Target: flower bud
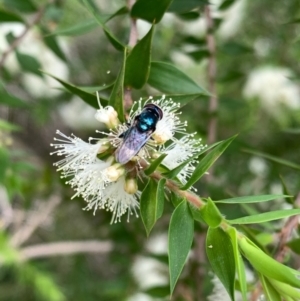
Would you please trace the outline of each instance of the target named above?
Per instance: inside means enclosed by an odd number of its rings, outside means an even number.
[[[99,144],[99,148],[97,153],[100,154],[106,151],[110,148],[110,144],[108,139],[101,139],[98,144]]]
[[[98,121],[104,123],[107,127],[109,129],[113,129],[117,127],[119,125],[120,121],[119,121],[117,112],[115,110],[112,106],[108,106],[106,107],[102,107],[96,112],[95,117]]]
[[[125,170],[121,164],[118,163],[113,165],[109,167],[108,167],[103,171],[104,175],[109,182],[114,182],[118,180],[123,174],[124,176]]]
[[[138,188],[137,182],[136,179],[132,178],[127,178],[129,179],[126,179],[124,186],[124,190],[129,194],[135,194],[137,192]]]

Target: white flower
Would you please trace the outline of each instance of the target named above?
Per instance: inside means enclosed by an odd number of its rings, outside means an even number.
[[[73,135],[67,136],[58,130],[57,129],[56,133],[63,138],[54,138],[55,142],[56,141],[60,143],[49,144],[57,150],[49,154],[51,155],[55,154],[59,156],[65,156],[65,158],[53,164],[58,167],[57,171],[63,171],[63,175],[67,176],[71,175],[78,170],[83,169],[86,165],[90,163],[95,162],[98,153],[102,152],[108,148],[107,141],[103,141],[95,144],[87,143],[81,139]]]
[[[120,122],[118,118],[118,115],[114,108],[110,106],[106,106],[108,107],[100,107],[100,109],[96,111],[95,117],[98,121],[104,123],[107,127],[108,129],[112,129],[116,128],[119,124]]]
[[[88,143],[73,135],[70,137],[65,135],[59,131],[56,133],[63,138],[54,138],[60,143],[50,144],[58,150],[50,154],[56,154],[60,156],[65,156],[65,158],[53,164],[59,168],[57,170],[62,172],[62,177],[73,177],[66,182],[76,191],[73,197],[80,196],[87,202],[86,210],[94,209],[94,214],[97,209],[105,209],[112,212],[112,222],[120,221],[122,215],[128,212],[128,218],[134,212],[137,216],[137,211],[139,207],[138,197],[141,193],[136,189],[126,190],[125,170],[120,163],[113,164],[114,158],[110,157],[105,161],[98,159],[97,154],[108,149],[108,142],[107,138],[101,139],[97,139],[98,143],[94,144]]]
[[[194,134],[190,134],[182,137],[181,139],[175,141],[169,146],[165,148],[160,149],[160,152],[167,154],[167,155],[161,163],[170,169],[174,169],[182,163],[192,157],[207,146],[201,145],[201,139],[193,139]],[[191,161],[181,170],[177,176],[178,180],[183,184],[185,184],[190,176],[191,176],[195,169],[194,164],[198,163],[198,160],[191,159]]]

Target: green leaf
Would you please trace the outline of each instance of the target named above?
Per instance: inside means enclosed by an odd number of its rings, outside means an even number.
[[[14,9],[19,11],[23,13],[33,13],[37,11],[37,8],[35,4],[34,4],[29,0],[5,0],[3,1],[5,6],[10,9]],[[1,16],[0,18],[1,20]]]
[[[298,254],[300,254],[300,238],[299,238],[292,240],[287,243],[286,245],[293,251]]]
[[[202,88],[189,77],[184,73],[174,66],[170,64],[162,62],[151,62],[150,74],[148,79],[148,83],[153,87],[161,91],[166,93],[179,94],[186,94],[209,95],[209,93]]]
[[[218,9],[222,11],[222,10],[226,10],[227,9],[233,4],[234,4],[235,0],[224,0],[221,4]]]
[[[173,0],[169,8],[168,12],[182,13],[190,11],[198,7],[205,6],[203,5],[209,4],[209,2],[205,0]]]
[[[145,169],[144,173],[149,176],[149,175],[153,173],[161,163],[167,155],[166,153],[165,153],[161,155],[156,159],[152,162],[151,162],[150,166],[146,169]]]
[[[16,57],[23,71],[27,72],[32,73],[40,77],[43,77],[42,73],[39,70],[41,69],[41,65],[38,60],[34,57],[30,55],[21,53],[18,51],[16,51]]]
[[[245,266],[241,255],[238,246],[237,234],[238,235],[236,228],[230,227],[227,231],[231,239],[232,244],[233,248],[235,263],[237,270],[240,288],[242,295],[243,301],[248,301],[247,296],[247,286],[246,275]]]
[[[2,92],[0,89],[0,104],[9,106],[10,107],[27,108],[29,108],[29,104],[28,104],[23,100],[22,100],[17,97],[11,95],[6,92],[7,91],[2,90]]]
[[[225,203],[229,204],[240,203],[256,203],[265,202],[281,198],[288,197],[290,198],[292,196],[286,195],[259,195],[257,196],[245,196],[232,198],[214,201],[216,203]]]
[[[214,228],[218,227],[221,223],[223,219],[222,214],[221,216],[220,212],[212,200],[209,198],[206,205],[199,209],[202,218],[207,224],[207,225],[213,228]]]
[[[253,52],[253,49],[251,47],[234,42],[228,42],[226,43],[220,47],[219,46],[219,51],[223,52],[223,53],[228,55],[235,56],[241,55],[248,54]]]
[[[162,96],[164,95],[153,96],[153,100],[158,100],[164,97],[166,99],[170,99],[180,104],[180,107],[182,107],[189,103],[190,102],[200,97],[200,95],[198,94],[184,94],[180,95],[176,94],[170,94]],[[145,100],[147,99],[149,98],[145,98]]]
[[[187,52],[186,54],[193,58],[196,62],[200,62],[201,61],[205,58],[209,57],[209,53],[208,50],[204,49],[200,49],[200,50],[193,51],[191,52]]]
[[[18,15],[12,12],[6,10],[2,8],[0,8],[0,23],[9,22],[19,22],[24,23],[24,21],[21,16]]]
[[[275,289],[283,296],[288,296],[296,300],[300,300],[300,291],[289,285],[275,280],[273,279],[269,279],[269,280]]]
[[[199,208],[197,208],[193,205],[189,203],[188,202],[189,208],[193,216],[194,220],[199,222],[204,223],[204,221],[200,212]]]
[[[260,249],[252,242],[246,237],[241,237],[238,241],[240,247],[242,251],[244,256],[248,259],[255,269],[262,274],[267,277],[273,279],[286,283],[296,288],[300,288],[300,272],[292,269],[278,262],[266,254]]]
[[[93,19],[89,19],[78,23],[70,27],[59,29],[55,31],[48,35],[65,36],[77,36],[85,34],[93,30],[98,27],[98,23]]]
[[[255,215],[247,216],[231,220],[226,220],[231,224],[247,224],[258,223],[262,223],[274,220],[276,220],[300,214],[300,209],[290,209],[288,210],[278,210],[259,214]]]
[[[173,213],[170,221],[168,239],[169,264],[170,280],[170,289],[171,295],[173,291],[184,266],[185,263],[192,244],[194,232],[194,222],[193,217],[190,211],[186,200],[183,200],[175,209]]]
[[[63,85],[68,91],[78,96],[88,104],[93,107],[98,109],[99,107],[96,96],[85,91],[81,89],[54,76],[48,73],[43,71],[45,74],[53,78]]]
[[[131,51],[127,58],[126,62],[125,79],[125,86],[129,86],[138,89],[142,88],[147,81],[149,75],[150,67],[151,52],[152,40],[154,29],[154,24],[149,31],[136,45]],[[152,1],[149,2],[152,3]]]
[[[124,114],[123,100],[124,92],[124,80],[126,61],[126,48],[124,48],[123,61],[122,65],[110,96],[109,101],[109,105],[111,106],[117,111],[119,120],[123,123],[125,121]]]
[[[136,1],[132,8],[131,13],[131,17],[136,18],[142,19],[154,24],[159,22],[168,8],[172,0],[139,0],[137,1]]]
[[[286,184],[283,177],[280,174],[279,176],[281,181],[283,193],[285,194],[285,201],[290,204],[293,205],[294,205],[295,201],[295,197],[290,196],[290,193],[289,192]]]
[[[113,88],[114,83],[114,82],[109,84],[105,84],[101,86],[78,86],[78,88],[85,91],[89,93],[94,93],[98,91],[103,91],[111,88],[112,86]]]
[[[152,287],[143,292],[144,293],[154,298],[163,298],[168,296],[170,291],[169,290],[169,286],[155,286],[157,287]]]
[[[267,159],[285,166],[290,167],[297,170],[300,170],[300,165],[294,163],[287,160],[283,159],[270,155],[256,151],[251,150],[247,149],[243,149],[244,152],[256,155],[260,157],[266,158]]]
[[[3,184],[5,178],[6,172],[9,166],[9,154],[8,150],[2,147],[0,147],[0,183]]]
[[[39,27],[44,36],[43,39],[44,42],[47,46],[57,57],[66,62],[67,62],[67,59],[64,53],[57,42],[56,37],[52,36],[49,36],[49,32],[50,33],[48,29],[42,26]]]
[[[234,295],[235,276],[236,270],[233,247],[229,235],[221,228],[211,228],[211,226],[208,230],[206,240],[206,252],[213,271],[218,277],[223,284],[227,291],[231,299],[231,300],[235,300]]]
[[[143,222],[148,236],[156,222],[161,216],[163,212],[164,202],[164,191],[165,179],[162,179],[158,182],[151,178],[150,178],[146,186],[141,195],[140,202],[140,211]]]
[[[116,49],[120,51],[124,51],[125,47],[110,31],[106,26],[105,24],[105,20],[101,17],[96,9],[92,6],[88,0],[82,0],[83,3],[85,7],[92,16],[93,14],[93,16],[97,22],[103,29],[105,34],[111,43]]]
[[[218,144],[215,148],[202,159],[191,176],[186,184],[180,189],[185,190],[186,190],[190,188],[193,184],[199,180],[211,166],[221,155],[230,144],[236,136],[234,136],[230,138],[219,143]]]
[[[260,279],[262,284],[265,295],[267,300],[272,301],[280,301],[282,300],[280,294],[279,294],[268,280],[268,278],[267,278],[262,275],[260,275]]]

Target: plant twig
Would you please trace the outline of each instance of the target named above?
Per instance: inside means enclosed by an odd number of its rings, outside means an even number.
[[[292,216],[288,218],[285,224],[278,235],[279,246],[277,251],[275,257],[279,262],[283,261],[286,254],[289,249],[286,245],[287,242],[291,236],[292,232],[299,224],[299,216],[295,215],[297,216]],[[296,207],[300,207],[300,192],[297,196],[295,203]]]
[[[19,229],[12,235],[11,242],[12,246],[19,246],[27,240],[29,239],[36,229],[40,226],[56,207],[60,202],[60,198],[57,196],[52,196],[47,202],[43,202],[39,204],[39,209],[36,211],[30,213],[26,221],[25,226],[24,224],[20,225],[20,229]]]
[[[197,208],[200,208],[205,204],[199,196],[187,190],[181,190],[178,186],[178,184],[171,180],[166,179],[166,183],[165,186],[171,191],[180,196],[183,198],[187,199],[187,201]],[[155,179],[158,180],[162,179],[163,177],[160,172],[155,171],[157,172],[153,172],[150,176]],[[140,164],[143,169],[146,169],[148,166],[145,160],[140,160]]]
[[[137,24],[137,20],[134,18],[130,18],[130,29],[129,40],[128,44],[132,49],[137,43],[138,37]],[[132,96],[132,91],[131,87],[125,87],[124,94],[124,105],[125,109],[127,109],[131,107],[133,103]],[[127,5],[129,9],[130,11],[135,2],[135,0],[128,0],[128,1]]]
[[[22,248],[20,251],[21,256],[21,260],[25,261],[37,258],[49,257],[53,256],[66,255],[81,253],[107,253],[111,251],[113,247],[112,243],[109,241],[79,241],[77,242],[60,242],[44,244],[39,244]]]
[[[36,14],[33,19],[31,23],[26,25],[24,31],[12,42],[7,50],[3,52],[0,61],[0,70],[2,69],[8,56],[10,55],[21,42],[28,33],[35,25],[39,23],[43,16],[47,6],[50,3],[47,3],[47,4],[41,7]]]
[[[216,46],[214,34],[214,24],[213,19],[211,15],[211,10],[209,5],[205,5],[205,17],[207,29],[206,41],[209,54],[209,58],[207,72],[208,79],[209,91],[212,95],[209,101],[209,113],[211,114],[208,126],[208,144],[211,144],[215,142],[217,137],[217,118],[216,113],[218,109],[218,99],[216,89],[216,82],[215,84],[217,70],[216,63]]]

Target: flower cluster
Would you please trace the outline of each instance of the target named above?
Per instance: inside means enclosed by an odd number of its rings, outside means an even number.
[[[162,163],[167,168],[171,170],[190,158],[189,163],[177,174],[177,179],[184,185],[192,173],[196,162],[192,157],[206,146],[201,145],[201,140],[194,139],[194,134],[185,134],[187,122],[180,122],[178,109],[180,105],[164,97],[158,100],[153,100],[151,96],[146,102],[139,101],[134,103],[126,123],[121,123],[113,107],[102,107],[99,102],[100,109],[96,112],[95,117],[98,121],[104,123],[110,132],[96,132],[104,134],[104,138],[91,138],[86,142],[73,135],[67,136],[57,130],[58,138],[54,138],[55,142],[51,145],[56,149],[52,154],[65,157],[54,164],[61,173],[61,177],[67,178],[67,183],[76,191],[73,197],[80,196],[87,202],[86,210],[105,209],[112,212],[112,222],[120,221],[121,216],[127,212],[128,218],[132,214],[138,216],[139,204],[138,200],[141,193],[138,189],[138,179],[144,176],[143,169],[154,159],[163,154],[167,154]],[[130,155],[129,161],[124,164],[118,163],[115,153],[127,142],[124,152],[128,151]],[[162,112],[162,116],[157,117],[154,112],[143,113],[147,104],[151,104],[159,108]],[[135,128],[146,126],[146,130],[142,132]],[[146,116],[141,121],[141,115]],[[177,133],[182,138],[176,138]]]

